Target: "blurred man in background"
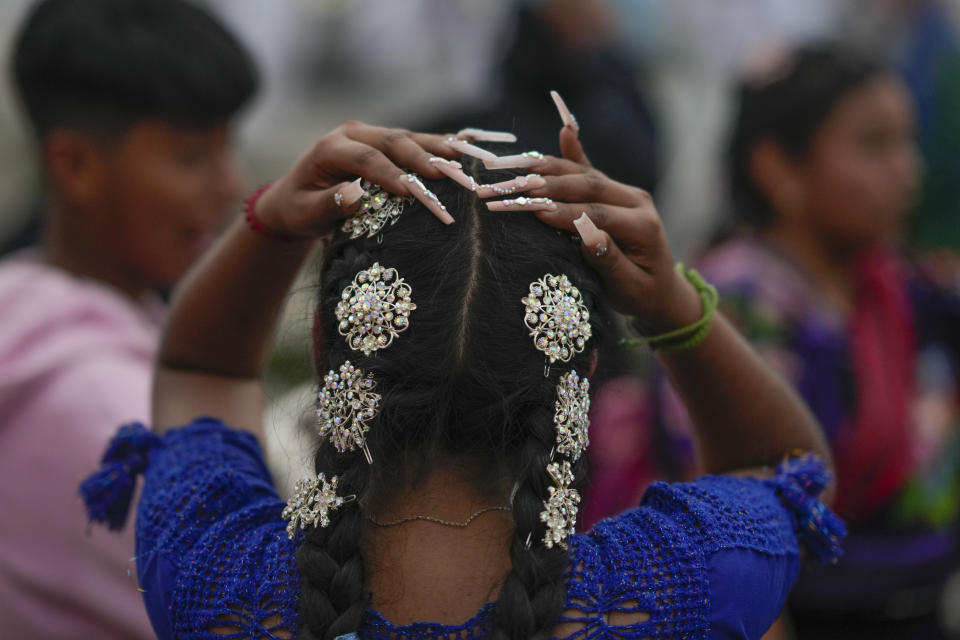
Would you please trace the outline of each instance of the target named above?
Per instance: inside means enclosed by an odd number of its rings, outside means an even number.
[[[0,628],[6,638],[152,638],[137,586],[128,573],[134,553],[131,529],[123,536],[88,534],[77,488],[79,480],[94,467],[107,439],[119,423],[145,419],[149,416],[150,370],[164,306],[156,292],[169,290],[214,239],[244,187],[231,144],[231,123],[255,92],[258,75],[242,45],[206,12],[181,0],[47,0],[36,5],[26,18],[13,49],[11,75],[39,147],[45,186],[41,246],[0,260],[0,507],[5,521],[0,531]]]

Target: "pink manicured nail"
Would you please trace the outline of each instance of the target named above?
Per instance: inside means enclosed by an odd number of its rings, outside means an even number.
[[[453,160],[436,156],[428,158],[428,162],[434,164],[439,165],[443,164],[450,165],[456,168],[462,168],[462,164],[460,162]]]
[[[340,189],[339,192],[340,198],[339,205],[343,207],[349,207],[356,203],[363,196],[364,191],[361,185],[362,178],[359,178],[354,181],[349,183]]]
[[[479,186],[473,177],[466,174],[462,169],[462,165],[458,162],[438,157],[432,157],[427,161],[434,165],[439,170],[462,186],[472,191],[476,191]]]
[[[446,142],[448,146],[462,154],[471,156],[485,161],[497,158],[496,154],[464,141],[454,138],[448,138]]]
[[[406,182],[408,183],[409,191],[445,224],[451,224],[455,221],[445,206],[441,202],[434,192],[428,189],[416,174],[408,173],[405,177]]]
[[[557,209],[557,205],[552,199],[540,197],[532,198],[524,196],[515,198],[496,201],[490,201],[485,203],[489,211],[552,211]]]
[[[496,156],[491,159],[484,159],[483,162],[487,169],[529,168],[534,167],[541,164],[544,160],[543,154],[537,151],[528,151],[521,154],[500,157]]]
[[[554,102],[564,126],[570,127],[575,132],[579,132],[579,125],[562,98],[557,91],[554,90],[549,93]]]
[[[546,185],[546,180],[537,174],[529,174],[525,176],[520,176],[514,179],[493,184],[482,184],[477,187],[477,193],[479,197],[483,198],[501,195],[509,195],[517,192],[521,192],[542,187]]]
[[[587,215],[586,212],[582,212],[580,216],[573,223],[585,246],[594,248],[594,253],[599,257],[606,253],[607,247],[601,232]]]
[[[456,137],[462,139],[472,141],[504,142],[513,143],[517,141],[516,136],[510,132],[492,131],[476,128],[464,128],[457,132]]]

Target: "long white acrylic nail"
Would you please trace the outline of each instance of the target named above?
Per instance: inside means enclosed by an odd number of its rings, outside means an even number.
[[[448,177],[452,179],[462,186],[472,191],[476,191],[479,185],[472,176],[467,175],[462,169],[460,163],[442,158],[434,157],[427,160]]]
[[[495,156],[491,159],[483,159],[484,166],[489,169],[528,168],[534,167],[539,165],[543,162],[544,158],[542,153],[535,151],[528,151],[521,154],[499,157]]]
[[[510,195],[514,193],[540,188],[546,185],[546,180],[537,174],[528,174],[528,175],[493,184],[483,184],[478,186],[477,191],[477,195],[482,198],[490,197],[500,195]]]
[[[564,126],[570,127],[573,131],[578,132],[579,130],[579,125],[562,98],[557,91],[553,90],[549,93],[554,102]]]
[[[574,225],[584,244],[589,247],[593,247],[595,250],[605,246],[603,235],[593,222],[587,215],[586,212],[582,212],[580,216],[573,221]]]
[[[473,141],[501,142],[514,143],[518,140],[515,135],[509,132],[492,131],[476,128],[464,128],[457,132],[456,137],[466,140]]]
[[[428,189],[416,174],[409,173],[404,177],[409,186],[409,191],[445,224],[452,224],[455,220],[450,214],[434,192]]]
[[[552,211],[557,209],[557,205],[552,199],[543,197],[532,197],[520,196],[516,198],[485,202],[489,211],[524,211],[528,210],[547,211]]]
[[[338,191],[341,197],[340,206],[345,207],[349,207],[356,203],[363,196],[364,191],[361,185],[362,178],[358,178],[344,186]]]
[[[485,161],[497,158],[496,154],[459,139],[453,138],[449,138],[446,142],[448,146],[462,154],[471,156]]]
[[[428,163],[434,164],[438,166],[443,165],[450,165],[457,168],[461,168],[463,166],[460,162],[437,156],[433,156],[428,159]]]

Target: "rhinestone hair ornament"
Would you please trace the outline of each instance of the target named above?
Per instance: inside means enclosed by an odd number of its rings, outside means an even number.
[[[361,370],[347,361],[337,370],[330,370],[324,378],[324,383],[318,394],[318,407],[317,411],[319,434],[322,438],[327,436],[339,453],[362,449],[368,463],[372,463],[372,457],[366,442],[365,434],[369,431],[369,423],[379,412],[381,396],[373,391],[376,385],[375,381]]]
[[[347,502],[355,498],[355,496],[340,497],[336,495],[338,477],[334,476],[327,480],[325,476],[321,471],[316,478],[307,477],[298,481],[295,486],[295,493],[288,501],[281,514],[282,519],[288,522],[286,529],[289,539],[294,540],[298,528],[305,530],[310,526],[327,527],[330,523],[329,513],[336,510]]]
[[[548,549],[556,545],[566,549],[566,538],[574,533],[580,496],[577,490],[571,487],[574,480],[574,475],[569,461],[565,460],[561,462],[554,462],[548,465],[546,469],[555,485],[548,488],[549,494],[544,503],[545,510],[540,513],[540,521],[546,524],[546,530],[543,541]]]
[[[355,215],[347,220],[342,226],[343,231],[350,234],[351,240],[362,236],[371,237],[382,233],[385,228],[394,224],[403,212],[406,205],[413,202],[414,198],[410,196],[398,196],[389,194],[378,185],[365,180],[361,183],[365,194],[361,197],[359,209]]]
[[[346,337],[347,344],[353,351],[361,351],[368,357],[375,351],[389,347],[397,336],[408,328],[410,313],[418,307],[411,300],[412,289],[398,274],[397,269],[384,267],[375,262],[372,266],[357,273],[352,283],[344,289],[335,310],[339,333]]]
[[[575,370],[562,375],[557,386],[557,395],[554,420],[557,434],[556,452],[569,457],[572,462],[576,462],[589,445],[589,415],[590,403],[589,390],[590,386],[588,378],[580,378]]]
[[[570,281],[566,275],[557,275],[547,274],[529,285],[529,295],[520,300],[525,306],[524,323],[528,328],[536,348],[544,353],[551,363],[561,360],[567,363],[575,354],[584,351],[586,342],[592,335],[589,312],[584,303],[580,292]]]

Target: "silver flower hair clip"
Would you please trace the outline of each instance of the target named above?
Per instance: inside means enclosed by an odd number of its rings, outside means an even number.
[[[414,199],[410,196],[398,196],[389,194],[378,185],[365,180],[362,185],[365,193],[361,198],[359,210],[355,215],[347,220],[342,226],[343,231],[350,234],[351,240],[363,236],[372,237],[382,232],[387,226],[395,224],[407,204],[412,203]]]
[[[575,370],[561,376],[558,386],[554,420],[557,433],[556,452],[570,458],[572,462],[576,462],[589,445],[589,416],[590,404],[589,389],[590,385],[588,378],[580,378]]]
[[[328,437],[338,452],[352,451],[358,448],[362,449],[368,463],[372,463],[372,457],[366,442],[365,434],[369,431],[369,423],[378,413],[381,396],[373,391],[376,385],[375,381],[347,360],[337,371],[331,369],[324,378],[324,383],[318,394],[318,407],[317,412],[320,437]]]
[[[592,335],[589,312],[583,302],[581,293],[570,281],[566,275],[547,275],[530,284],[528,296],[520,300],[525,306],[524,322],[528,329],[537,349],[545,353],[551,363],[561,360],[567,363],[575,353],[582,352],[586,342]]]
[[[411,300],[412,288],[400,278],[396,269],[383,267],[375,262],[371,267],[357,273],[352,283],[344,289],[335,311],[339,333],[347,338],[348,347],[356,351],[362,351],[365,356],[370,356],[372,352],[389,347],[395,337],[408,328],[410,313],[418,307]]]
[[[289,521],[286,529],[289,539],[294,540],[298,528],[305,530],[309,526],[327,527],[330,523],[330,512],[337,510],[347,502],[355,498],[355,496],[340,497],[336,495],[338,477],[334,476],[328,481],[322,472],[315,478],[303,478],[296,483],[294,495],[289,499],[281,514],[282,519]]]
[[[579,377],[575,370],[562,375],[558,383],[554,420],[556,431],[556,445],[550,456],[556,453],[566,456],[571,460],[554,461],[547,465],[546,470],[554,484],[548,488],[549,494],[544,501],[544,510],[539,519],[547,525],[543,543],[549,548],[556,544],[566,548],[566,538],[574,532],[580,496],[571,486],[574,481],[572,462],[576,462],[589,445],[588,429],[590,404],[588,379]]]
[[[549,495],[544,504],[545,510],[540,513],[540,520],[546,524],[546,530],[543,541],[547,548],[551,548],[556,544],[566,549],[566,538],[574,533],[580,496],[577,490],[571,487],[574,480],[574,475],[569,461],[549,463],[546,470],[554,482],[554,486],[548,487]]]

